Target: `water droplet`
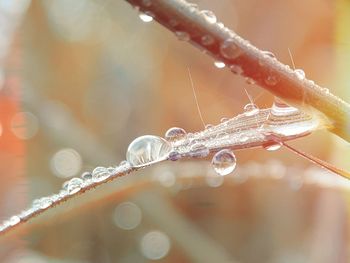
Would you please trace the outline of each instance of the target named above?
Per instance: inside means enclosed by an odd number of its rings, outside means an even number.
[[[52,200],[50,198],[46,197],[43,197],[39,199],[35,199],[32,204],[33,208],[42,209],[44,209],[48,207],[52,204]]]
[[[8,221],[8,224],[11,226],[17,225],[21,220],[20,217],[16,216],[12,216]]]
[[[153,16],[149,14],[151,13],[141,13],[140,12],[139,17],[142,21],[147,23],[153,21]]]
[[[169,129],[168,129],[165,134],[165,138],[168,140],[172,140],[181,138],[185,136],[186,135],[186,131],[182,128],[177,127],[173,127]]]
[[[172,148],[169,142],[162,138],[157,136],[147,135],[136,138],[133,142],[130,143],[127,151],[126,158],[130,164],[134,167],[140,167],[152,164],[158,162],[162,161],[168,158],[169,153],[171,152]]]
[[[275,54],[269,51],[263,51],[264,56],[269,57],[274,59],[277,57],[274,55]]]
[[[205,126],[205,130],[206,128],[208,130],[213,128],[215,126],[211,124],[206,124]]]
[[[141,242],[140,248],[142,253],[147,259],[154,260],[158,260],[163,258],[168,254],[171,245],[169,237],[164,233],[159,231],[151,231],[146,234],[142,237]]]
[[[254,85],[255,84],[255,80],[249,77],[246,77],[245,79],[246,83],[250,85]]]
[[[263,146],[264,149],[268,151],[275,151],[281,148],[282,144],[281,142],[271,141],[273,142],[265,143]]]
[[[328,94],[329,93],[329,89],[327,88],[322,88],[322,90],[323,92]]]
[[[265,81],[266,84],[270,86],[272,86],[276,85],[278,81],[276,76],[271,75],[267,77]]]
[[[232,65],[229,66],[229,67],[232,73],[240,75],[243,73],[243,70],[241,66],[234,64]]]
[[[181,154],[180,153],[176,151],[173,151],[169,153],[169,160],[174,161],[176,161],[180,159],[181,158]]]
[[[217,134],[216,137],[218,139],[222,139],[228,137],[228,133],[224,132],[221,132]]]
[[[215,42],[214,38],[210,35],[204,35],[201,37],[201,41],[202,45],[207,46],[211,45]]]
[[[92,178],[92,173],[88,172],[84,172],[81,176],[82,179],[86,181],[89,180],[93,179]]]
[[[175,34],[177,38],[181,41],[188,41],[190,40],[190,36],[189,33],[188,33],[184,31],[176,31]]]
[[[237,58],[240,54],[240,50],[235,43],[236,42],[232,39],[230,38],[221,43],[220,48],[220,52],[222,55],[224,57],[228,59],[233,59]]]
[[[152,0],[142,0],[142,4],[146,7],[150,7],[152,4]]]
[[[279,98],[275,97],[273,104],[271,108],[271,112],[272,116],[286,116],[295,114],[299,112],[299,110],[298,109],[288,105],[281,100]]]
[[[204,145],[200,143],[196,143],[191,146],[190,156],[200,158],[206,157],[209,153],[209,149]]]
[[[99,182],[103,181],[109,177],[110,177],[110,174],[106,167],[97,167],[93,170],[92,175],[92,180],[95,182]]]
[[[219,120],[221,121],[219,122],[224,123],[230,120],[229,118],[225,117],[224,117]]]
[[[225,63],[224,63],[220,61],[215,61],[214,63],[215,67],[220,68],[220,69],[225,67]]]
[[[72,179],[68,181],[67,188],[66,188],[68,192],[69,195],[72,195],[80,191],[81,189],[81,188],[83,181],[81,178],[72,178]]]
[[[206,21],[207,21],[212,24],[216,23],[217,21],[217,19],[215,15],[212,11],[208,10],[202,10],[200,13],[205,17]]]
[[[236,158],[234,154],[231,150],[227,149],[223,149],[215,154],[213,157],[212,162],[213,167],[216,173],[222,176],[228,175],[230,173],[235,169],[236,165]]]
[[[245,105],[244,110],[244,114],[247,116],[252,116],[258,113],[259,111],[259,109],[256,104],[252,103],[249,103]]]
[[[301,69],[295,69],[294,71],[298,79],[302,80],[305,79],[305,72]]]

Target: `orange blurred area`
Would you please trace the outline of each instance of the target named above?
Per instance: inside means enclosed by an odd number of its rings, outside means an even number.
[[[205,124],[218,124],[223,117],[231,118],[242,112],[249,99],[245,91],[261,109],[271,107],[273,96],[257,86],[249,84],[226,68],[218,68],[212,59],[155,22],[142,22],[137,11],[124,1],[91,0],[61,1],[22,0],[18,1],[0,0],[0,218],[4,219],[24,209],[34,199],[59,191],[64,181],[99,166],[113,166],[124,160],[127,147],[134,138],[146,134],[163,135],[168,128],[176,126],[191,132],[203,129],[189,75],[191,73],[198,104]],[[316,181],[325,174],[313,164],[283,148],[272,153],[259,148],[236,152],[237,168],[231,176],[213,180],[209,157],[205,161],[187,160],[140,172],[140,176],[125,179],[80,196],[74,201],[52,211],[12,237],[0,241],[4,245],[0,250],[0,261],[8,263],[55,262],[79,263],[96,262],[270,262],[274,263],[303,262],[349,262],[348,221],[348,183],[343,187],[335,186],[329,173],[321,183]],[[212,10],[220,21],[259,48],[273,52],[280,61],[297,69],[303,69],[307,77],[349,102],[349,76],[350,36],[348,29],[350,14],[349,0],[278,1],[238,0],[196,0],[200,9]],[[291,143],[297,148],[350,171],[348,143],[325,131],[318,132]]]

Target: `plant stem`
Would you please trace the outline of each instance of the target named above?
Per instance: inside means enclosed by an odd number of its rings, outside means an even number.
[[[275,95],[283,99],[292,105],[307,110],[315,109],[325,115],[330,120],[330,125],[329,130],[342,138],[350,142],[349,124],[350,116],[350,105],[341,99],[331,93],[326,89],[303,77],[298,74],[288,66],[278,61],[271,53],[260,50],[220,23],[215,22],[215,18],[211,19],[193,5],[183,0],[125,0],[142,12],[151,15],[158,22],[176,34],[179,39],[188,41],[205,53],[226,64],[235,73],[244,76]]]

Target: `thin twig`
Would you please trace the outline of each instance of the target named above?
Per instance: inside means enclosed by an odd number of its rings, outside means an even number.
[[[152,16],[154,19],[177,35],[179,39],[188,41],[201,50],[215,58],[216,60],[224,62],[234,73],[238,73],[254,81],[258,85],[295,106],[300,108],[305,104],[323,113],[331,122],[329,129],[334,133],[346,140],[350,141],[349,125],[350,115],[350,105],[334,95],[330,93],[328,89],[320,87],[312,81],[302,77],[288,66],[280,62],[269,52],[265,52],[257,48],[226,27],[221,23],[217,23],[215,18],[207,16],[207,12],[200,11],[194,5],[182,0],[125,0],[142,12]]]

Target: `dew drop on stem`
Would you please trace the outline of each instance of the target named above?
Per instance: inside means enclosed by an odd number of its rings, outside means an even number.
[[[298,79],[302,80],[305,79],[305,72],[301,69],[295,69],[295,71],[294,71]]]
[[[175,34],[177,38],[181,41],[188,41],[190,40],[190,36],[189,33],[188,33],[184,31],[176,31]]]
[[[212,11],[208,10],[203,10],[200,12],[201,14],[206,20],[207,21],[212,24],[216,23],[217,21],[217,19],[215,15]]]
[[[220,52],[223,57],[229,59],[233,59],[237,58],[240,54],[240,50],[233,39],[229,38],[230,39],[226,39],[225,41],[221,43],[220,48]]]
[[[172,140],[181,138],[185,136],[186,135],[186,131],[182,128],[176,127],[171,127],[173,128],[168,129],[165,134],[165,139],[168,140]]]
[[[131,142],[129,146],[126,154],[126,158],[132,167],[141,167],[149,165],[158,162],[162,161],[168,158],[169,154],[172,150],[171,144],[166,140],[160,137],[151,135],[145,135],[137,138],[132,142]]]
[[[256,104],[252,103],[249,103],[244,106],[244,114],[247,116],[252,116],[258,113],[259,111],[259,109]]]
[[[201,44],[205,46],[207,46],[211,45],[215,42],[214,38],[210,35],[203,35],[201,38]]]

